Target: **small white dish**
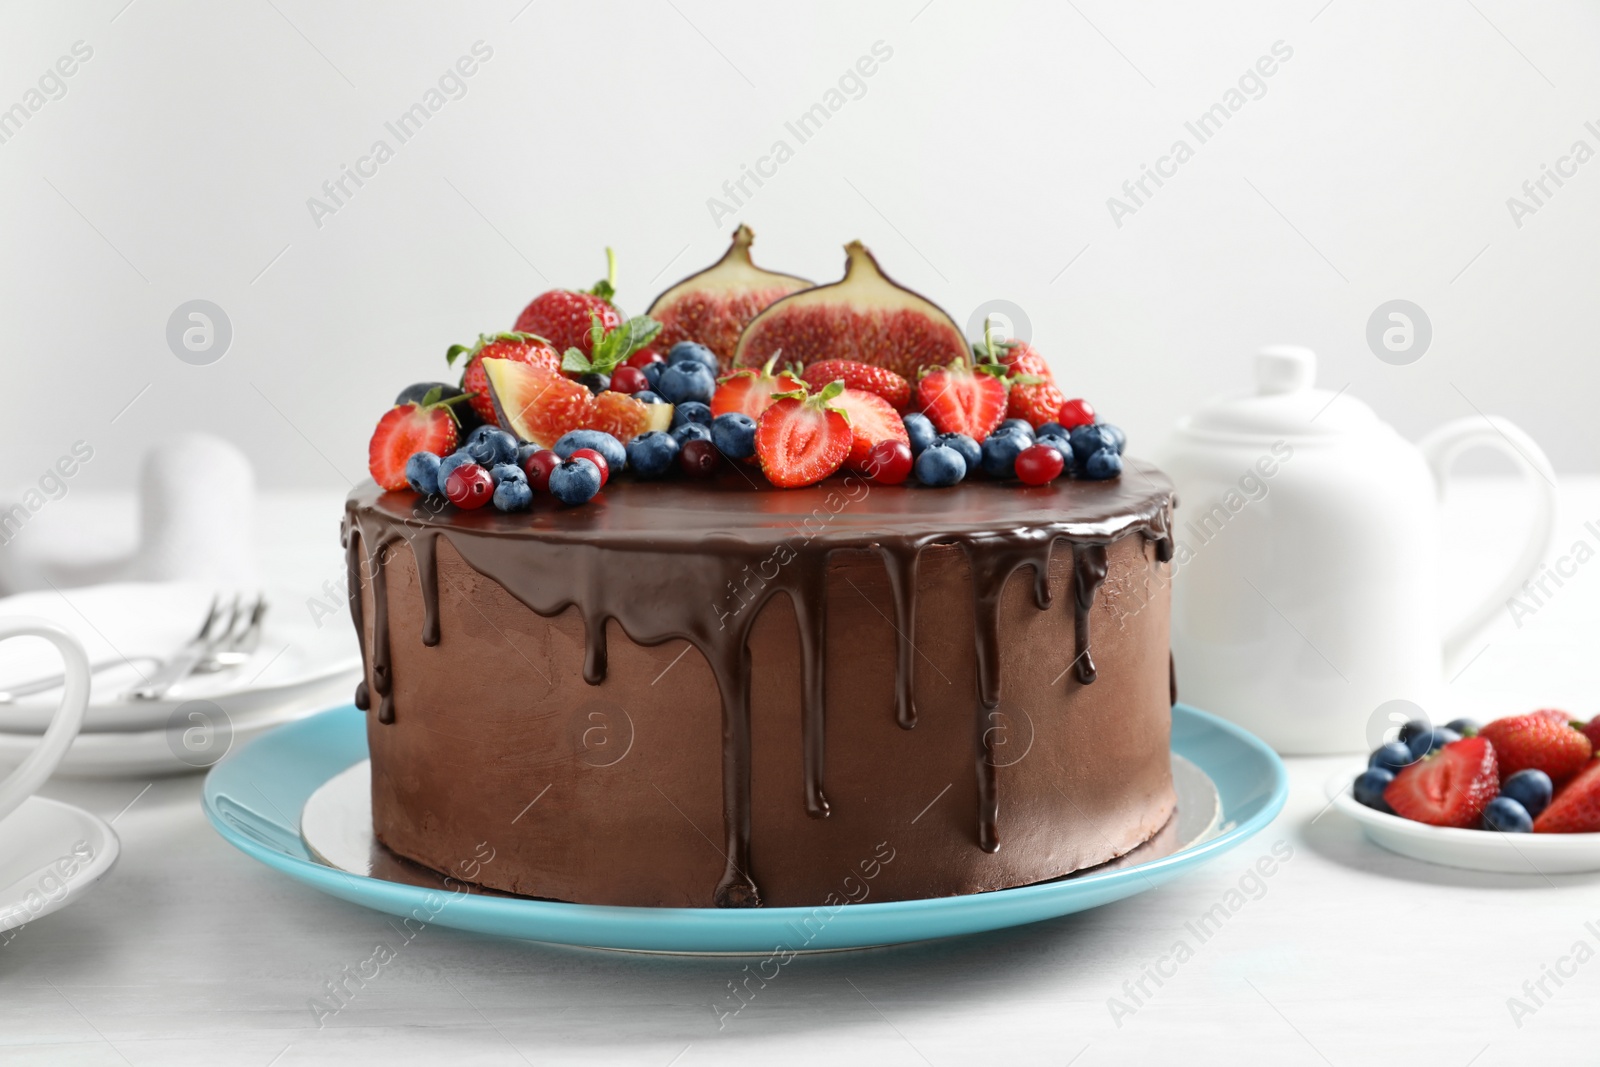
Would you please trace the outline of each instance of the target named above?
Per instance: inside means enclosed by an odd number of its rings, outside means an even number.
[[[295,693],[293,699],[273,707],[218,717],[207,709],[186,711],[167,726],[153,730],[79,733],[54,773],[58,778],[113,779],[137,776],[170,776],[206,770],[230,751],[276,727],[321,710],[338,700],[348,700],[355,678],[341,676]],[[0,771],[19,762],[38,744],[38,734],[0,732]]]
[[[1378,811],[1357,802],[1350,787],[1359,770],[1330,784],[1330,799],[1336,808],[1360,824],[1369,840],[1390,851],[1429,863],[1478,871],[1532,875],[1550,875],[1600,871],[1600,833],[1570,834],[1505,833],[1494,831],[1437,827]]]
[[[5,943],[21,925],[57,911],[78,899],[112,870],[120,852],[120,842],[110,825],[87,811],[62,802],[36,795],[30,797],[0,822],[0,946]]]
[[[360,659],[353,629],[346,618],[312,618],[291,595],[268,592],[269,605],[258,647],[251,660],[233,669],[187,677],[160,700],[130,702],[123,699],[125,691],[153,669],[139,657],[167,657],[195,634],[215,591],[198,583],[115,583],[80,588],[26,593],[0,599],[0,615],[24,614],[46,617],[72,632],[84,645],[91,662],[128,657],[139,665],[113,667],[94,675],[82,733],[147,732],[166,728],[184,703],[205,700],[236,722],[259,713],[271,713],[314,692],[321,706],[327,706],[325,683],[337,678],[346,698],[359,678]],[[0,690],[57,672],[60,664],[42,643],[9,642],[0,652]],[[0,704],[0,731],[17,736],[42,732],[60,698],[59,688]]]

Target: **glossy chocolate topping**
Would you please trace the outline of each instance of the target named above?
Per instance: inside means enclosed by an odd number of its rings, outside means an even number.
[[[1134,533],[1154,542],[1156,560],[1170,560],[1171,484],[1156,468],[1130,459],[1121,478],[1104,482],[1060,481],[1041,487],[975,482],[941,490],[877,486],[851,475],[799,490],[774,490],[755,475],[735,469],[710,482],[613,480],[588,506],[566,509],[542,494],[529,512],[464,511],[410,492],[384,492],[369,483],[350,494],[344,526],[352,607],[381,724],[406,713],[395,707],[384,565],[389,553],[403,541],[411,546],[423,595],[422,644],[439,643],[436,540],[443,536],[467,564],[544,618],[576,607],[586,626],[584,679],[596,686],[607,676],[605,626],[611,619],[639,646],[685,639],[705,656],[722,698],[725,867],[713,898],[719,907],[759,906],[762,896],[750,872],[751,754],[749,629],[765,603],[781,591],[793,605],[800,641],[804,806],[813,818],[827,818],[824,699],[827,567],[832,552],[875,550],[885,562],[897,636],[894,720],[907,731],[917,724],[912,685],[918,559],[929,545],[957,545],[966,553],[972,576],[977,674],[973,756],[979,794],[975,841],[987,853],[1000,849],[999,800],[987,725],[1002,696],[999,602],[1007,580],[1024,567],[1032,571],[1035,605],[1049,608],[1048,566],[1058,541],[1071,550],[1076,683],[1087,686],[1096,679],[1088,614],[1107,572],[1106,546]],[[372,648],[367,648],[360,590],[364,574],[372,583]],[[358,707],[369,708],[371,695],[364,680],[355,695]]]

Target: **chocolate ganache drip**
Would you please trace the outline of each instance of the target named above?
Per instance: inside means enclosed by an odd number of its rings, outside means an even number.
[[[800,647],[804,804],[812,818],[826,818],[826,648],[828,565],[835,551],[876,551],[886,567],[897,647],[893,713],[902,729],[915,728],[914,674],[918,568],[921,554],[933,544],[961,547],[972,574],[976,668],[974,763],[978,795],[975,843],[987,853],[999,850],[999,788],[989,729],[1003,699],[999,607],[1006,583],[1020,569],[1032,570],[1034,600],[1040,611],[1050,607],[1049,564],[1058,541],[1070,545],[1076,683],[1095,681],[1089,615],[1107,572],[1106,545],[1136,532],[1155,544],[1155,561],[1171,560],[1170,486],[1156,469],[1131,460],[1122,478],[1108,482],[1062,482],[1032,489],[979,483],[938,490],[875,488],[853,475],[801,490],[756,489],[730,476],[705,484],[618,481],[585,509],[534,508],[530,513],[461,512],[408,492],[383,493],[370,484],[351,493],[343,526],[353,619],[361,640],[365,671],[355,704],[369,708],[369,687],[379,695],[378,722],[395,722],[385,566],[404,542],[413,553],[424,605],[423,644],[439,642],[437,539],[443,536],[468,565],[542,617],[577,608],[587,633],[583,675],[590,685],[603,685],[607,670],[606,626],[614,620],[631,641],[644,647],[685,640],[703,655],[720,690],[723,730],[722,778],[726,866],[712,897],[719,908],[760,906],[751,850],[750,628],[768,600],[785,593],[796,618]],[[370,647],[361,591],[363,579],[372,587]],[[730,591],[720,603],[706,604],[705,591]]]

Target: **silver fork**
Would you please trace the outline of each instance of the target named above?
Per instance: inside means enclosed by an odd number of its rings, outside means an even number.
[[[241,598],[236,595],[226,615],[221,609],[221,598],[215,596],[199,633],[163,663],[150,678],[128,690],[123,699],[133,701],[149,701],[159,699],[176,683],[186,677],[230,636],[243,619]]]
[[[208,655],[194,667],[193,673],[200,674],[214,673],[240,666],[250,660],[259,645],[264,617],[268,606],[264,596],[258,594],[248,608],[242,626],[234,627],[230,620],[230,634]]]
[[[7,690],[0,690],[0,706],[12,704],[18,699],[58,688],[65,682],[65,674],[57,673],[19,684]],[[160,663],[160,658],[152,655],[134,655],[125,658],[121,656],[95,661],[90,664],[90,675],[95,675],[117,667],[139,663]]]

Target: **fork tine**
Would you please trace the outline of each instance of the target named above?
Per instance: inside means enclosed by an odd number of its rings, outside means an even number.
[[[220,593],[214,593],[213,597],[201,627],[195,638],[197,640],[206,638],[211,628],[215,623],[219,615],[220,599]]]

